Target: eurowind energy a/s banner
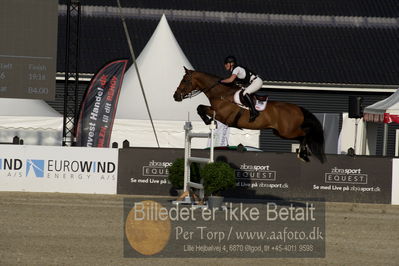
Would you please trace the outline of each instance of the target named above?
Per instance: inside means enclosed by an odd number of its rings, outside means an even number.
[[[1,145],[0,164],[0,191],[50,192],[71,193],[110,194],[116,194],[118,170],[118,149],[103,149],[97,148],[89,149],[82,147],[65,147],[30,145]]]
[[[80,114],[76,132],[77,146],[90,147],[109,147],[113,124],[116,112],[120,90],[122,85],[123,78],[128,60],[124,59],[125,60],[118,60],[108,63],[101,69],[98,72],[92,80],[86,92],[82,102]]]

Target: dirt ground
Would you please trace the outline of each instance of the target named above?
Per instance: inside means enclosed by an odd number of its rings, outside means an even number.
[[[273,265],[399,265],[399,206],[370,204],[334,203],[326,203],[326,258],[291,259],[275,258],[250,259],[246,258],[240,259],[183,259],[175,258],[155,259],[151,258],[141,259],[123,258],[123,212],[122,203],[125,196],[93,195],[49,193],[0,192],[0,265],[166,265]]]

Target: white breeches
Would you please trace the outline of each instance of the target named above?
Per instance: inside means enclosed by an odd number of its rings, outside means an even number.
[[[243,93],[244,95],[248,93],[251,94],[257,91],[261,88],[263,84],[263,80],[259,77],[256,77],[249,86],[245,88]]]

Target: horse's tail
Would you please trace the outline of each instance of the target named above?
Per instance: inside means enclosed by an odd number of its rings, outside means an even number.
[[[312,153],[317,158],[323,163],[326,161],[325,151],[324,150],[325,146],[324,133],[323,128],[320,122],[312,113],[305,109],[301,107],[302,112],[304,117],[304,121],[301,126],[306,133],[305,138],[305,142],[310,149]]]

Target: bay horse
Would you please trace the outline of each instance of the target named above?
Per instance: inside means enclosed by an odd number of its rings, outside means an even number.
[[[299,140],[300,145],[298,157],[306,162],[310,161],[308,156],[312,154],[323,164],[325,160],[324,145],[324,133],[320,122],[312,113],[305,109],[294,104],[276,101],[268,101],[266,109],[260,112],[258,117],[253,122],[249,122],[249,118],[250,114],[249,110],[239,106],[234,101],[234,93],[242,88],[235,86],[230,86],[219,83],[220,77],[202,72],[185,69],[185,73],[173,96],[175,101],[181,101],[184,99],[192,97],[202,92],[206,95],[210,102],[210,106],[200,105],[196,108],[199,115],[206,124],[210,124],[213,118],[231,127],[259,130],[264,129],[272,129],[274,134],[283,139]],[[311,153],[307,152],[309,147]]]

